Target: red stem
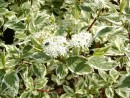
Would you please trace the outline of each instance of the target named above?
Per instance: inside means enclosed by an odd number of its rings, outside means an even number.
[[[87,31],[91,31],[90,30],[95,23],[98,17],[99,17],[102,10],[102,9],[98,12],[97,16],[93,21],[86,31],[89,32]]]
[[[92,27],[95,23],[97,19],[96,17],[91,24],[86,31],[88,32]]]
[[[51,90],[39,89],[35,89],[39,92],[44,92],[42,93],[47,92],[48,93],[53,92],[57,92],[59,94],[63,93],[65,91],[63,89]]]

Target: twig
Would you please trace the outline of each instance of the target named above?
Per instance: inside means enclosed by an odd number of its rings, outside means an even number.
[[[95,18],[91,24],[86,31],[89,32],[87,31],[91,31],[90,30],[95,23],[96,21],[99,17],[102,10],[103,9],[99,10],[99,11],[96,18]]]
[[[39,92],[52,92],[50,90],[40,89],[35,89]]]
[[[110,57],[122,57],[127,55],[125,54],[120,54],[114,55],[110,54],[106,54],[105,56]]]
[[[58,88],[60,89],[52,90],[40,89],[35,89],[39,92],[43,92],[41,93],[47,92],[48,93],[57,92],[55,93],[60,94],[64,93],[64,90],[62,88]]]

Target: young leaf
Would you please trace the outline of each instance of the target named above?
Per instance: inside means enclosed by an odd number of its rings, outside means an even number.
[[[59,98],[58,94],[56,93],[51,93],[50,97],[53,98]]]
[[[107,82],[108,76],[105,71],[104,71],[100,69],[98,71],[99,75],[103,78],[103,80]]]
[[[120,12],[121,14],[124,10],[127,4],[127,0],[122,0],[120,6]]]
[[[69,86],[63,85],[63,87],[66,93],[71,94],[73,95],[74,93],[73,88],[72,90]]]
[[[87,12],[91,12],[92,11],[91,7],[87,6],[81,6],[81,9]]]
[[[0,62],[1,60],[0,69],[1,69],[5,66],[6,60],[5,56],[5,52],[1,52],[3,53],[0,53]]]
[[[0,15],[2,15],[8,12],[9,11],[5,8],[0,8]]]
[[[63,94],[59,97],[62,98],[75,98],[75,97],[67,93]]]
[[[74,19],[79,19],[81,11],[81,10],[77,4],[76,4],[74,8],[72,10],[72,15],[76,18]]]
[[[31,40],[32,42],[36,47],[40,52],[42,48],[40,43],[33,37],[31,37]]]
[[[93,55],[101,56],[105,54],[110,48],[110,46],[105,46],[107,47],[98,48],[94,49],[94,51]]]
[[[6,72],[2,69],[0,69],[0,83],[1,83],[4,77],[5,73]]]
[[[119,74],[117,70],[113,69],[112,68],[109,72],[109,74],[115,81],[119,76]]]
[[[1,16],[0,19],[0,27],[4,24],[4,20]]]
[[[30,98],[30,92],[26,91],[22,93],[20,97],[21,98]]]
[[[112,88],[110,87],[109,87],[105,89],[105,93],[107,97],[108,98],[113,98],[114,96],[114,92]]]

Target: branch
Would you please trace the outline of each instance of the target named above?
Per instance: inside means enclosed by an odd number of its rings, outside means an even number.
[[[125,54],[120,54],[114,55],[110,54],[106,54],[105,56],[110,57],[122,57],[127,55]]]
[[[55,93],[60,94],[64,93],[64,90],[62,88],[59,88],[55,90],[51,90],[41,89],[35,89],[39,92],[44,92],[42,93],[46,92],[48,93],[57,92]]]
[[[102,10],[103,9],[99,10],[99,11],[96,18],[95,18],[91,24],[86,31],[89,32],[87,31],[91,31],[90,30],[95,23],[96,21],[99,17]]]

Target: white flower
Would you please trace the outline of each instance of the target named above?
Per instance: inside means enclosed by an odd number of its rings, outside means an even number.
[[[55,58],[59,56],[65,56],[67,53],[68,48],[67,47],[67,42],[65,37],[61,36],[57,36],[49,38],[44,41],[44,46],[43,44],[44,52],[49,56]]]
[[[72,37],[70,41],[70,47],[80,47],[84,48],[89,47],[92,41],[92,35],[90,33],[86,32],[82,32],[77,34],[72,35]]]

